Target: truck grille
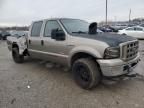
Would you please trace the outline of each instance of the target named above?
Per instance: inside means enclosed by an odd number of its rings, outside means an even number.
[[[138,53],[139,43],[138,41],[133,41],[129,42],[122,44],[121,52],[121,56],[124,61],[127,61],[132,59],[136,57]]]

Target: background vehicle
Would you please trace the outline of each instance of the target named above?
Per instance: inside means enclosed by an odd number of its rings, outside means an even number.
[[[99,27],[100,30],[104,32],[112,32],[112,30],[108,28],[104,27]]]
[[[20,37],[24,36],[28,36],[28,31],[20,31],[12,30],[14,31],[10,31],[10,36],[19,38]]]
[[[13,59],[16,63],[20,63],[24,62],[24,56],[30,56],[34,58],[50,61],[55,63],[59,63],[65,66],[67,66],[72,70],[76,83],[80,86],[85,89],[89,89],[93,88],[98,85],[103,78],[120,78],[120,76],[129,76],[134,68],[136,67],[139,61],[138,45],[138,40],[129,36],[123,36],[115,34],[111,34],[99,33],[96,32],[97,24],[95,23],[89,24],[88,22],[81,20],[77,19],[59,18],[54,19],[47,19],[33,22],[30,28],[28,37],[22,37],[8,43],[8,48],[12,51],[12,55]]]
[[[99,28],[100,30],[104,32],[117,32],[119,31],[115,28],[108,25],[100,27]]]
[[[99,29],[97,29],[97,33],[105,33]]]
[[[10,37],[10,33],[7,31],[2,31],[1,34],[1,38],[2,40],[6,40],[9,35]]]
[[[142,24],[138,26],[144,27],[144,24]]]
[[[111,26],[117,30],[121,30],[124,29],[128,27],[128,24],[116,24]]]
[[[140,39],[144,39],[144,28],[140,26],[135,26],[133,27],[129,27],[125,29],[121,30],[119,30],[118,34],[127,35]]]

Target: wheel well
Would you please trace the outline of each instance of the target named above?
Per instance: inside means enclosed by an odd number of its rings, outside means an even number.
[[[89,54],[81,52],[78,52],[80,53],[76,53],[75,56],[74,54],[71,60],[71,67],[75,61],[82,58],[89,58],[95,60],[97,58]]]
[[[12,46],[12,48],[17,48],[19,51],[19,48],[17,44],[15,43],[13,43]],[[23,54],[24,56],[29,55],[27,48],[26,50],[24,50]]]
[[[71,62],[71,68],[73,64],[76,60],[83,58],[87,58],[91,59],[96,63],[101,74],[102,76],[102,72],[100,66],[96,61],[97,58],[93,56],[92,55],[87,53],[80,52],[76,54],[72,57]]]
[[[12,46],[12,48],[18,48],[19,49],[18,45],[15,43],[13,43]]]

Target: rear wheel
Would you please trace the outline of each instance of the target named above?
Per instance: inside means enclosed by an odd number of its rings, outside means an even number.
[[[98,85],[101,80],[101,75],[97,65],[93,60],[86,58],[82,58],[84,59],[80,59],[74,62],[72,69],[74,76],[74,78],[77,84],[81,87],[85,89],[89,89],[93,88]]]
[[[13,60],[17,63],[23,63],[24,61],[24,56],[19,54],[19,52],[18,48],[13,48],[12,50],[12,54]]]

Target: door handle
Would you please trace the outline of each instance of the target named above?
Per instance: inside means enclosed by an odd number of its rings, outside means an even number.
[[[42,39],[41,41],[41,45],[43,46],[44,45],[44,41]]]
[[[31,44],[31,40],[29,40],[29,44]]]

